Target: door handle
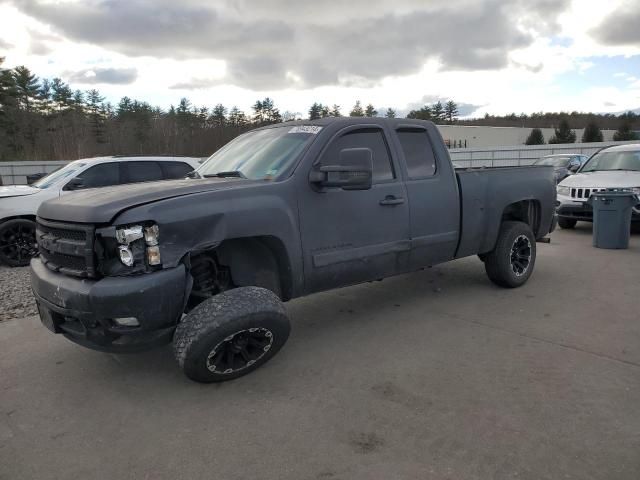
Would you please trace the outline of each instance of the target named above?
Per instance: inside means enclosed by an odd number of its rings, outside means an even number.
[[[404,198],[400,197],[396,197],[391,195],[386,197],[378,203],[383,206],[396,205],[402,204],[405,202]]]

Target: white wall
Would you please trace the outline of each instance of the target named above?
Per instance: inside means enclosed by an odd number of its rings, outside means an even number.
[[[461,141],[464,147],[466,139],[466,148],[476,148],[524,145],[527,138],[531,132],[532,128],[507,127],[471,126],[449,125],[437,125],[438,128],[445,141],[449,140],[451,146],[456,145]],[[554,128],[544,128],[541,129],[546,142],[555,134]],[[615,130],[602,130],[604,141],[612,141]],[[574,129],[578,143],[581,140],[584,130],[582,129]]]

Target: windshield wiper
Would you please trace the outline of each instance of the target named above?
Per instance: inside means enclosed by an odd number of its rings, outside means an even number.
[[[247,178],[241,171],[235,170],[237,171],[223,171],[211,174],[206,174],[202,176],[205,178],[210,178],[214,177],[223,178],[240,178],[245,179]]]

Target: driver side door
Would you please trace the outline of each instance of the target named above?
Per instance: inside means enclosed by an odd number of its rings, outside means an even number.
[[[409,209],[405,187],[399,174],[399,169],[392,156],[387,135],[381,127],[360,127],[345,128],[331,139],[311,170],[320,166],[338,164],[341,150],[355,148],[369,148],[373,154],[373,168],[372,187],[367,190],[347,190],[340,188],[319,188],[308,182],[300,186],[299,199],[300,224],[305,276],[305,290],[309,293],[385,277],[406,271],[410,252]]]

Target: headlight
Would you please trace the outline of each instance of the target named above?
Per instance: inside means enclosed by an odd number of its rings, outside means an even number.
[[[160,249],[158,245],[159,233],[158,225],[153,224],[146,226],[137,225],[124,227],[116,229],[116,238],[119,244],[118,250],[120,259],[123,264],[130,267],[134,265],[136,257],[132,245],[134,244],[139,246],[134,250],[140,251],[142,246],[135,243],[144,238],[144,247],[147,264],[153,266],[161,264]]]
[[[570,196],[570,191],[571,191],[570,187],[564,186],[559,186],[558,185],[557,190],[558,195],[569,196]]]

